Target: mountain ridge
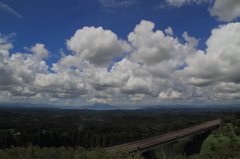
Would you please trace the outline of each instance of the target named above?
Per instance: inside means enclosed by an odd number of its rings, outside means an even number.
[[[215,108],[234,107],[240,107],[240,104],[222,105],[204,105],[200,106],[194,105],[158,105],[140,106],[115,106],[108,104],[99,103],[95,103],[91,105],[79,106],[61,106],[46,104],[39,104],[21,103],[0,103],[0,107],[17,107],[36,108],[50,108],[69,109],[80,109],[99,110],[108,110],[127,109],[150,109],[171,108]]]

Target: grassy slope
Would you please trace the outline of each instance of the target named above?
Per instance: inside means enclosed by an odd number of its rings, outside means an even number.
[[[240,143],[240,136],[237,136],[234,131],[234,127],[233,129],[234,126],[232,124],[228,124],[229,128],[230,127],[233,137],[239,145]]]
[[[200,153],[199,157],[200,156],[203,158],[220,158],[218,159],[224,158],[222,159],[229,158],[234,158],[239,159],[240,157],[240,136],[238,136],[234,133],[232,124],[228,123],[221,128],[214,130],[204,142],[201,149]]]

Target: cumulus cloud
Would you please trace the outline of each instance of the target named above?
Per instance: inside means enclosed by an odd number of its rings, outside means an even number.
[[[188,66],[183,70],[177,71],[181,77],[186,83],[197,86],[206,86],[219,83],[217,82],[232,82],[238,84],[240,83],[240,77],[238,72],[240,59],[239,48],[240,50],[240,35],[238,34],[240,30],[240,23],[229,23],[229,24],[218,26],[220,27],[212,30],[212,34],[206,43],[207,45],[206,53],[200,50],[196,52],[195,56],[189,57],[186,58],[186,62]]]
[[[132,32],[128,35],[128,39],[132,46],[136,49],[131,53],[130,58],[133,61],[149,64],[150,65],[158,63],[162,61],[170,59],[172,56],[172,51],[174,51],[173,42],[173,38],[168,36],[165,36],[163,32],[159,30],[155,32],[153,32],[154,25],[155,24],[149,21],[142,20],[140,24],[136,26],[133,32]]]
[[[126,94],[141,94],[152,95],[153,91],[151,89],[151,83],[152,83],[150,78],[142,78],[130,77],[126,84],[123,88],[121,88],[120,92]]]
[[[225,25],[221,25],[211,31],[211,35],[206,41],[207,50],[197,50],[198,39],[189,36],[187,32],[183,32],[182,37],[171,37],[173,33],[169,26],[165,31],[158,30],[153,32],[154,27],[154,23],[147,21],[141,21],[128,36],[128,42],[121,40],[112,32],[101,28],[87,27],[76,31],[75,35],[67,41],[67,45],[68,49],[73,51],[73,55],[66,55],[61,50],[62,58],[57,62],[52,64],[51,69],[43,59],[48,58],[50,52],[46,49],[44,44],[37,44],[28,49],[34,54],[20,53],[9,53],[14,46],[6,36],[0,37],[0,79],[0,97],[1,101],[11,100],[15,102],[26,101],[32,102],[35,101],[55,104],[62,103],[67,100],[66,104],[80,104],[105,103],[123,105],[131,105],[167,103],[183,103],[198,101],[210,102],[226,100],[231,101],[239,101],[240,83],[240,77],[239,73],[240,63],[240,34],[240,23],[230,23]],[[112,58],[123,57],[119,62],[112,62]],[[107,67],[110,63],[112,67]]]
[[[194,37],[190,37],[187,32],[184,32],[182,35],[182,36],[188,43],[190,45],[194,47],[196,47],[198,44],[199,40],[195,39]]]
[[[159,93],[159,94],[158,98],[163,99],[177,99],[181,98],[182,95],[180,95],[182,94],[176,91],[171,91],[173,92],[166,92],[168,93],[164,92]]]
[[[0,41],[5,41],[5,43],[0,45],[0,58],[1,56],[0,65],[0,90],[3,91],[7,91],[13,96],[33,96],[37,94],[36,92],[32,90],[34,81],[37,74],[47,74],[48,72],[48,67],[45,62],[38,58],[38,50],[35,54],[17,53],[10,55],[9,51],[13,46],[6,37],[11,37],[11,33],[10,35],[6,36],[2,39]]]
[[[173,31],[171,27],[168,27],[168,28],[164,30],[166,34],[171,35],[173,35]]]
[[[23,18],[23,16],[15,11],[7,5],[1,2],[0,3],[0,10],[4,11],[18,18]]]
[[[109,30],[105,30],[101,27],[96,28],[94,27],[85,27],[82,29],[77,30],[74,36],[69,40],[67,40],[67,45],[68,49],[74,51],[74,55],[70,55],[63,58],[61,62],[66,65],[71,66],[69,65],[78,67],[79,66],[81,61],[86,60],[93,64],[97,66],[107,66],[112,59],[116,57],[120,57],[126,52],[130,51],[130,47],[127,42],[124,41],[119,39],[118,38],[114,33]]]
[[[40,61],[35,57],[33,55],[27,54],[16,53],[7,58],[4,58],[4,62],[0,61],[0,75],[1,73],[0,82],[0,90],[3,91],[8,91],[9,93],[9,97],[19,96],[20,97],[30,96],[34,96],[38,93],[34,90],[34,85],[33,85],[35,78],[38,73],[42,74],[43,73],[45,74],[49,72],[47,71],[48,67],[44,61]]]
[[[229,22],[239,17],[240,17],[240,1],[238,0],[216,0],[212,8],[209,9],[211,16],[215,16],[217,17],[219,21],[224,21]]]
[[[45,45],[43,44],[37,43],[35,46],[31,47],[30,51],[34,53],[36,56],[36,57],[40,59],[40,60],[44,58],[47,59],[48,59],[49,55],[49,51],[45,49]]]
[[[18,54],[13,54],[12,56],[8,58],[4,58],[4,62],[2,63],[1,64],[1,86],[8,85],[17,85],[32,84],[34,80],[36,73],[47,73],[48,71],[47,72],[48,67],[44,61],[40,61],[38,60],[34,57],[32,55],[26,54],[16,53]]]
[[[98,69],[98,71],[91,72],[94,80],[90,80],[89,83],[92,84],[95,89],[106,89],[109,87],[120,87],[124,85],[128,80],[131,75],[132,69],[138,67],[138,64],[130,62],[129,60],[125,59],[123,59],[123,60],[115,64],[112,68],[110,72],[108,72],[106,68],[104,69]],[[90,72],[89,70],[88,72]]]

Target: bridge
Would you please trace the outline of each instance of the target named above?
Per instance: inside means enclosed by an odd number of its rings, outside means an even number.
[[[199,125],[184,129],[165,134],[153,137],[140,140],[115,146],[106,148],[105,150],[109,152],[112,152],[121,149],[126,150],[130,152],[134,151],[148,149],[157,146],[163,146],[163,151],[164,157],[169,157],[173,155],[173,147],[174,143],[179,142],[177,141],[183,138],[189,138],[189,140],[193,140],[193,137],[206,131],[212,130],[218,128],[221,122],[221,120],[216,120],[214,121]]]

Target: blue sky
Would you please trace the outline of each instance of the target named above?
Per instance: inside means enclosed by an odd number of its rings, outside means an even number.
[[[49,0],[24,0],[20,1],[14,0],[0,0],[0,101],[5,102],[66,105],[90,105],[94,103],[106,103],[114,105],[144,105],[167,104],[230,104],[239,103],[240,95],[240,77],[239,72],[240,64],[240,33],[240,2],[236,0],[160,0],[151,0],[147,1],[141,0],[61,0],[57,1]]]

